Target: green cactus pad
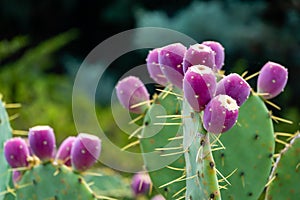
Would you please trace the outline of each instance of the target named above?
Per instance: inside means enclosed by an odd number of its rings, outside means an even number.
[[[86,200],[95,199],[94,195],[89,188],[83,178],[79,175],[74,173],[71,169],[64,166],[55,166],[50,163],[36,166],[29,170],[25,172],[21,180],[15,188],[16,188],[17,199],[29,199],[33,200],[42,199],[79,199]]]
[[[300,195],[299,184],[300,186],[300,134],[298,134],[285,149],[282,150],[274,166],[274,168],[270,177],[270,184],[267,190],[266,196],[265,200],[294,200],[299,199]]]
[[[185,164],[184,161],[182,143],[182,139],[169,140],[178,136],[182,136],[181,119],[180,117],[165,117],[172,115],[181,115],[180,108],[180,102],[175,95],[171,94],[166,95],[163,91],[159,96],[154,97],[154,102],[149,109],[144,118],[144,126],[142,133],[142,138],[140,139],[141,149],[142,149],[145,166],[150,176],[154,186],[166,199],[176,199],[184,195],[185,180],[180,181],[179,177],[183,177]],[[169,92],[169,87],[164,90]],[[181,151],[183,153],[176,154]],[[163,149],[168,148],[170,149]]]
[[[186,199],[190,199],[205,200],[210,199],[214,200],[221,199],[218,184],[216,169],[214,160],[212,156],[209,137],[209,134],[205,132],[202,128],[199,113],[194,112],[185,100],[183,103],[183,125],[184,137],[183,139],[184,149],[186,149],[185,155],[186,167],[186,174],[187,178],[186,183],[187,188],[186,191]]]
[[[229,189],[221,189],[221,195],[223,199],[238,200],[242,199],[251,200],[256,200],[263,191],[271,170],[275,143],[272,121],[270,117],[269,112],[264,103],[258,96],[253,95],[240,107],[238,122],[231,130],[222,134],[220,138],[226,149],[213,152],[214,157],[217,169],[225,176],[230,175],[235,169],[236,171],[228,179],[231,185],[225,186]],[[226,185],[226,181],[219,185]]]
[[[9,166],[5,159],[3,150],[4,144],[5,141],[12,137],[12,128],[10,127],[9,118],[5,108],[5,104],[2,101],[0,96],[0,192],[2,192],[6,190],[8,185],[11,178],[11,173],[8,171],[9,167]],[[5,195],[0,195],[0,200],[2,200],[3,199]]]
[[[85,181],[89,183],[89,182],[94,183],[89,187],[93,190],[94,194],[102,196],[107,196],[119,199],[130,198],[132,198],[132,192],[130,186],[130,181],[121,177],[121,176],[111,171],[107,173],[104,172],[104,170],[99,170],[99,174],[102,176],[87,175],[84,177]]]

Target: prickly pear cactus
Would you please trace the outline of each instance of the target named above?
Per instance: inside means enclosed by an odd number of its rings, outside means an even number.
[[[238,122],[232,129],[222,135],[220,139],[225,148],[218,151],[214,151],[213,153],[218,170],[225,176],[226,176],[234,172],[228,179],[229,184],[224,181],[219,184],[225,186],[228,189],[221,189],[222,199],[258,199],[263,190],[268,178],[271,169],[275,143],[272,121],[270,117],[269,112],[260,97],[253,95],[240,107]]]
[[[174,90],[170,92],[170,85],[158,96],[154,96],[153,103],[146,112],[144,119],[142,134],[140,141],[146,168],[149,172],[155,188],[167,199],[219,199],[232,200],[245,199],[254,200],[260,197],[267,183],[272,166],[276,138],[273,129],[272,119],[289,123],[289,121],[273,116],[266,106],[265,102],[273,106],[279,108],[268,100],[278,95],[286,85],[288,77],[287,69],[281,65],[273,62],[267,62],[259,72],[244,78],[245,74],[239,75],[234,73],[226,76],[220,70],[224,64],[224,48],[218,42],[207,41],[200,44],[196,44],[189,47],[183,55],[184,48],[178,43],[155,49],[149,52],[147,59],[147,68],[152,78],[163,85],[171,83],[184,91]],[[254,92],[246,81],[258,75],[258,93]],[[138,106],[148,104],[150,100],[146,92],[143,96],[148,101],[136,102]],[[281,169],[280,161],[273,171],[288,170],[287,168]],[[275,177],[274,184],[270,184],[269,192],[278,184]],[[297,171],[300,164],[298,160],[292,164]],[[169,164],[172,159],[177,161],[165,166],[166,160]],[[132,108],[137,105],[126,105],[124,107]],[[124,90],[118,92],[124,95]],[[283,161],[286,155],[282,153]],[[281,179],[277,179],[279,184]]]
[[[9,166],[5,159],[3,151],[4,143],[7,140],[12,137],[12,128],[10,127],[9,118],[5,108],[5,104],[2,101],[2,97],[0,97],[0,192],[2,192],[6,190],[9,185],[9,182],[11,178],[11,173],[8,171],[9,167]],[[0,200],[4,199],[4,195],[0,195]]]
[[[281,151],[280,155],[277,159],[276,163],[274,164],[274,168],[271,174],[268,187],[267,188],[266,196],[265,200],[282,200],[289,199],[293,200],[295,199],[299,199],[300,193],[299,187],[300,179],[299,167],[300,165],[300,134],[298,133],[285,148]]]
[[[140,140],[141,147],[143,154],[145,166],[150,176],[155,188],[168,199],[175,199],[184,195],[185,182],[184,167],[185,166],[184,162],[182,142],[181,113],[181,102],[177,99],[181,97],[172,94],[168,94],[169,89],[168,87],[158,96],[154,97],[154,102],[148,110],[144,119],[144,127],[142,132],[142,136]]]

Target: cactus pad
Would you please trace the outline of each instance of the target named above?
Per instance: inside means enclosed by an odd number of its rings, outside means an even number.
[[[276,200],[299,199],[300,193],[299,187],[300,181],[300,174],[299,170],[300,162],[300,134],[298,134],[285,149],[281,151],[280,155],[277,159],[276,163],[275,163],[273,171],[269,179],[272,180],[274,176],[276,178],[272,181],[271,181],[269,186],[267,190],[266,200]]]
[[[239,114],[238,122],[232,129],[227,132],[223,133],[220,139],[225,147],[226,149],[213,152],[218,170],[225,176],[230,175],[235,169],[236,171],[228,179],[231,185],[226,185],[227,189],[221,189],[222,199],[238,200],[239,199],[256,200],[263,191],[264,187],[267,182],[269,174],[271,169],[275,143],[272,121],[269,115],[269,112],[261,99],[257,96],[252,95],[240,109]],[[220,183],[224,186],[227,183]]]
[[[179,181],[171,182],[183,176],[185,163],[182,151],[182,139],[169,140],[178,136],[182,136],[181,122],[181,118],[172,117],[171,115],[181,115],[180,110],[180,102],[175,95],[164,93],[171,89],[167,87],[159,96],[154,97],[154,102],[149,109],[144,119],[144,128],[142,132],[142,138],[140,139],[141,149],[142,149],[145,166],[150,176],[154,186],[166,199],[175,199],[183,196],[184,191],[181,190],[185,187],[185,180]]]
[[[89,188],[83,178],[79,175],[75,174],[71,169],[64,166],[55,166],[50,163],[43,165],[38,165],[29,170],[25,172],[20,182],[15,187],[16,189],[17,199],[33,199],[31,200],[40,199],[79,199],[86,200],[95,199],[94,195]]]
[[[5,191],[9,183],[11,175],[8,170],[9,168],[9,166],[5,159],[3,151],[4,142],[10,138],[12,137],[12,128],[10,127],[9,118],[5,108],[5,106],[0,97],[0,192]],[[0,195],[0,200],[4,199],[4,195]]]

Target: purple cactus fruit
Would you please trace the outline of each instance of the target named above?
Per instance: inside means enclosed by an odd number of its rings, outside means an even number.
[[[233,126],[236,122],[238,117],[238,111],[239,107],[234,99],[227,95],[219,95],[217,96],[216,96],[209,102],[204,111],[203,118],[203,123],[204,127],[208,132],[216,134],[222,133],[228,130],[233,127]]]
[[[17,137],[7,140],[4,144],[4,154],[6,159],[8,163],[12,168],[25,167],[29,165],[28,160],[29,154],[29,150],[27,145],[24,139]]]
[[[155,195],[155,196],[150,199],[152,200],[165,200],[165,199],[162,195],[158,194],[159,195]]]
[[[184,55],[186,51],[186,47],[184,46],[180,43],[174,43],[161,48],[160,47],[159,54],[159,62],[161,69],[163,73],[170,83],[181,89],[182,89],[183,71],[183,69],[182,64]]]
[[[58,150],[56,155],[56,159],[57,163],[61,164],[65,164],[67,166],[71,166],[71,152],[72,146],[74,142],[76,137],[72,136],[69,136],[63,141]]]
[[[56,146],[55,135],[53,129],[49,126],[36,126],[29,129],[28,139],[29,141],[29,145],[33,154],[37,156],[40,160],[44,161],[48,161],[53,159],[55,155],[56,150]]]
[[[147,68],[151,78],[159,84],[165,86],[166,86],[168,81],[161,70],[158,58],[159,50],[159,48],[157,48],[150,51],[149,52],[146,60],[147,64]]]
[[[71,161],[73,169],[77,171],[84,171],[90,168],[98,159],[100,155],[101,149],[101,140],[96,136],[84,133],[80,133],[76,138],[73,144],[71,151]]]
[[[219,42],[213,41],[205,41],[201,44],[203,44],[210,47],[214,52],[215,64],[215,68],[216,70],[220,70],[223,66],[224,65],[225,55],[224,48]]]
[[[246,101],[250,94],[251,88],[249,84],[239,75],[235,73],[233,73],[226,76],[217,83],[216,95],[220,94],[224,94],[228,95],[234,99],[236,100],[238,106],[240,106]]]
[[[204,65],[211,68],[211,69],[215,70],[216,66],[215,65],[215,52],[208,46],[201,44],[195,44],[191,46],[190,47],[186,52],[184,56],[183,64],[183,68],[184,72],[187,72],[188,68],[194,65]]]
[[[140,79],[134,76],[129,76],[119,81],[116,87],[117,96],[121,104],[131,112],[139,114],[143,114],[150,105],[149,96],[150,96],[145,86]]]
[[[281,93],[286,85],[288,78],[288,70],[283,66],[277,63],[272,62],[268,61],[262,68],[258,77],[257,87],[258,91],[258,93],[262,93],[264,95],[262,95],[264,99],[270,99],[275,97]]]
[[[149,191],[151,184],[151,180],[149,176],[146,172],[139,172],[135,174],[132,179],[131,186],[132,190],[135,195],[141,194],[145,194]]]
[[[12,174],[12,178],[14,186],[15,185],[21,180],[22,176],[22,172],[20,171],[13,171]]]
[[[217,82],[216,81],[216,77],[214,73],[211,68],[208,67],[203,65],[196,65],[189,68],[184,77],[183,83],[183,87],[184,95],[190,105],[195,111],[199,112],[204,109],[206,105],[211,99],[215,94]]]

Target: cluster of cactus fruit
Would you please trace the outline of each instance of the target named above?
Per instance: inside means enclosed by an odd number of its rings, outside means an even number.
[[[298,133],[290,133],[274,132],[272,120],[290,123],[292,122],[275,116],[267,109],[266,104],[279,108],[269,100],[280,94],[287,83],[288,73],[286,68],[276,62],[267,62],[258,73],[245,77],[246,73],[239,75],[235,73],[227,75],[221,70],[224,64],[225,55],[223,46],[219,43],[214,41],[206,41],[200,44],[195,44],[187,48],[179,43],[172,44],[151,50],[146,59],[148,72],[155,82],[165,87],[163,90],[158,88],[159,94],[154,94],[152,100],[143,82],[138,77],[130,76],[119,81],[116,87],[117,96],[121,104],[132,113],[141,114],[134,121],[142,120],[142,125],[130,137],[137,135],[138,141],[128,145],[123,149],[139,143],[142,151],[145,166],[157,191],[167,199],[187,199],[191,200],[224,199],[259,199],[266,188],[265,199],[297,199],[300,195],[300,190],[295,187],[299,182],[300,174],[298,170],[300,163]],[[257,92],[253,90],[246,81],[258,75]],[[286,148],[279,153],[275,155],[275,141],[286,144]],[[281,140],[279,136],[287,136],[292,139],[291,143]],[[291,160],[290,164],[282,164]]]
[[[29,138],[19,137],[13,137],[13,131],[9,123],[9,118],[5,108],[10,107],[0,100],[0,132],[1,136],[0,161],[0,199],[10,200],[11,199],[77,199],[108,199],[131,198],[132,195],[129,184],[118,175],[109,173],[109,175],[101,171],[88,170],[98,161],[101,151],[101,141],[97,136],[85,133],[81,133],[76,136],[70,136],[65,139],[57,150],[54,130],[48,126],[37,126],[30,128],[27,134]]]

